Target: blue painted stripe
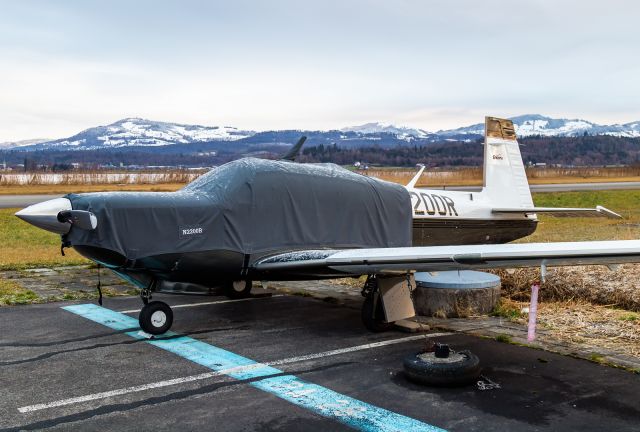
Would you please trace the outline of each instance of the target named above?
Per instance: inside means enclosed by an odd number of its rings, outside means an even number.
[[[228,351],[185,336],[182,336],[174,339],[162,339],[150,340],[149,343],[153,345],[178,355],[193,362],[209,368],[215,371],[222,371],[227,375],[240,380],[275,375],[283,372],[267,365],[262,364]],[[232,370],[237,367],[237,371]]]
[[[445,432],[439,428],[419,421],[366,403],[315,384],[304,381],[292,375],[285,375],[265,379],[252,383],[251,385],[280,397],[294,404],[311,410],[326,417],[332,418],[361,431],[406,432],[410,431],[423,432]]]
[[[72,312],[85,318],[116,330],[139,329],[139,325],[138,320],[132,317],[119,313],[110,310],[94,304],[82,304],[63,307],[62,309]]]
[[[315,384],[304,381],[293,375],[283,375],[283,371],[189,337],[179,335],[170,331],[161,336],[151,339],[139,329],[138,320],[129,316],[92,304],[83,304],[63,307],[63,309],[113,329],[125,331],[128,336],[141,340],[208,368],[239,380],[264,378],[249,384],[254,387],[279,397],[294,404],[362,431],[375,431],[396,432],[405,431],[428,432],[445,432],[439,428],[358,400]]]

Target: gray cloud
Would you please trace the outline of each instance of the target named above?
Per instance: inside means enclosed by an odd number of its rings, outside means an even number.
[[[257,1],[213,2],[197,1],[9,2],[0,16],[0,95],[0,141],[46,136],[55,137],[127,116],[141,116],[161,120],[230,125],[249,128],[330,128],[368,121],[393,121],[432,130],[478,122],[485,113],[507,116],[533,112],[566,117],[581,117],[604,123],[640,120],[640,59],[637,54],[640,38],[636,23],[640,5],[631,1],[526,1],[333,1],[311,2]]]

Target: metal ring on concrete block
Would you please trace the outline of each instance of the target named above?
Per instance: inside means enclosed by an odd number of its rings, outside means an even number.
[[[414,295],[414,301],[417,315],[433,317],[467,317],[465,316],[487,314],[494,309],[500,299],[500,277],[489,273],[466,270],[462,271],[449,271],[428,273],[420,272],[415,274],[416,288]]]

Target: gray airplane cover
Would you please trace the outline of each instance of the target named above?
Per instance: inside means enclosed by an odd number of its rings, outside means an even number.
[[[98,224],[96,230],[84,230],[74,226],[66,236],[72,244],[110,249],[133,260],[162,254],[222,250],[257,255],[289,249],[383,247],[398,247],[411,246],[412,214],[410,196],[404,187],[357,174],[333,164],[306,164],[250,158],[246,158],[225,164],[208,172],[177,192],[113,192],[66,195],[75,210],[89,210],[97,216]]]

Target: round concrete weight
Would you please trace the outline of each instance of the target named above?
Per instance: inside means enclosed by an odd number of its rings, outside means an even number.
[[[492,274],[475,271],[446,271],[430,273],[425,272],[415,273],[416,287],[414,294],[415,311],[419,315],[433,317],[463,317],[490,313],[498,303],[500,296],[500,278]]]

